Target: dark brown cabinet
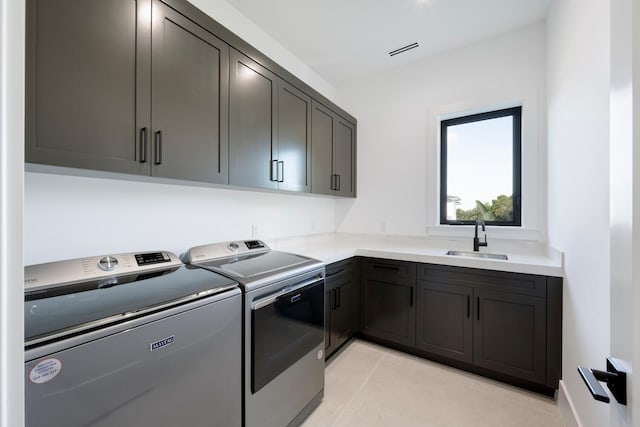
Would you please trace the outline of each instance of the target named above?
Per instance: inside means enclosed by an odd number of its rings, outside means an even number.
[[[365,258],[362,262],[362,280],[361,284],[362,300],[362,333],[369,336],[405,346],[411,347],[415,346],[415,324],[416,320],[415,289],[416,268],[415,264],[410,262]]]
[[[464,286],[420,280],[417,284],[417,313],[416,336],[416,348],[445,357],[469,363],[473,362],[473,311],[472,306],[473,288]]]
[[[76,0],[28,0],[26,42],[26,163],[58,166],[259,188],[304,192],[313,191],[313,179],[318,179],[316,193],[355,197],[356,120],[338,107],[185,0],[112,0],[103,2]],[[319,115],[314,127],[313,107],[315,103],[331,116],[329,124]],[[316,151],[312,150],[313,128],[316,132]],[[325,108],[312,97],[331,107]]]
[[[277,76],[257,63],[236,50],[232,49],[231,54],[230,87],[230,175],[229,183],[235,185],[268,188],[273,189],[277,188],[277,165],[272,165],[272,153],[275,148],[277,135],[276,126],[276,118]]]
[[[474,354],[473,361],[475,365],[536,383],[544,383],[546,378],[546,303],[544,298],[489,290],[478,288],[474,290],[476,301],[476,309],[474,331]]]
[[[215,183],[226,183],[228,178],[228,110],[229,48],[227,44],[162,3],[153,1],[152,60],[151,86],[152,90],[152,110],[151,130],[147,136],[148,158],[154,176]]]
[[[362,258],[360,263],[361,331],[364,337],[407,351],[511,383],[551,394],[562,376],[561,362],[562,298],[562,278],[536,275],[371,258]]]
[[[271,163],[276,162],[278,189],[293,191],[310,192],[311,188],[311,108],[312,102],[310,97],[283,80],[278,79],[277,114],[277,149],[272,154]]]
[[[120,0],[105,2],[29,0],[28,5],[26,162],[148,175],[217,183],[227,183],[228,63],[228,45],[158,0]]]
[[[449,359],[471,364],[483,369],[536,384],[557,388],[561,348],[560,335],[553,331],[561,328],[561,279],[534,275],[425,264],[419,264],[417,276],[418,301],[416,347],[420,350]]]
[[[27,4],[26,75],[26,162],[142,174],[149,173],[149,163],[140,163],[138,129],[150,127],[149,109],[150,89],[149,81],[150,63],[150,14],[151,0],[84,1],[80,0],[29,0]]]
[[[357,290],[356,271],[354,267],[355,260],[348,260],[329,265],[326,269],[325,286],[325,358],[328,358],[357,331]]]
[[[356,134],[355,125],[318,102],[313,102],[312,109],[312,176],[312,192],[320,194],[355,197],[356,189]]]
[[[236,185],[295,191],[310,191],[311,131],[311,98],[254,61],[237,51],[232,50],[231,58],[230,97],[231,118],[230,123],[230,158],[231,168],[230,183]]]

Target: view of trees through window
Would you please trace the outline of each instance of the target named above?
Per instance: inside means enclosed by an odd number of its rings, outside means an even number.
[[[474,223],[477,218],[496,225],[520,225],[520,145],[521,107],[506,109],[441,121],[442,156],[441,195],[441,223],[457,224]]]

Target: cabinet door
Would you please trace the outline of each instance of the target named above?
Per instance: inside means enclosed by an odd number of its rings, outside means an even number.
[[[334,177],[335,182],[334,187],[336,195],[355,197],[355,128],[353,124],[337,116],[333,151]]]
[[[154,0],[153,6],[152,97],[152,116],[153,134],[149,136],[152,149],[152,174],[157,176],[215,183],[226,183],[228,179],[228,112],[229,48],[225,43],[172,9],[158,1]]]
[[[138,174],[149,174],[150,168],[144,157],[143,128],[148,131],[150,119],[148,78],[150,63],[150,0],[123,0],[101,1],[71,0],[29,0],[27,4],[26,97],[26,162]]]
[[[492,291],[477,288],[474,290],[476,306],[474,333],[474,363],[479,366],[526,380],[544,384],[546,377],[546,305],[545,298]]]
[[[230,120],[229,153],[230,157],[229,172],[229,183],[235,185],[268,188],[273,189],[277,188],[277,162],[272,162],[277,135],[276,123],[276,115],[277,77],[271,72],[234,49],[230,50]]]
[[[340,346],[355,333],[356,320],[354,315],[356,311],[355,298],[355,285],[352,275],[347,275],[341,282],[341,284],[335,289],[336,293],[336,310],[333,311],[332,328],[335,338],[336,345]]]
[[[471,363],[473,359],[473,326],[471,301],[473,288],[469,287],[428,281],[417,281],[417,307],[416,348],[460,361]]]
[[[314,101],[312,104],[312,176],[312,193],[332,195],[334,193],[333,186],[333,144],[334,126],[335,118],[333,113],[322,105]]]
[[[334,308],[334,301],[335,289],[331,289],[327,286],[327,282],[325,282],[325,326],[324,330],[325,352],[325,360],[337,349],[333,339],[332,328],[333,324],[332,319],[332,312]]]
[[[353,259],[332,264],[326,267],[325,285],[327,290],[326,297],[326,305],[327,309],[326,314],[325,345],[326,349],[325,354],[325,358],[329,357],[356,332],[357,326],[357,314],[358,310],[356,292],[356,279]]]
[[[276,172],[279,189],[306,192],[310,191],[311,149],[311,98],[283,80],[279,79],[278,83],[277,110],[278,129],[277,151],[272,159],[277,161]]]
[[[375,337],[399,344],[412,347],[415,345],[415,306],[414,301],[415,279],[415,264],[396,261],[367,260],[363,263],[362,298],[363,333]]]

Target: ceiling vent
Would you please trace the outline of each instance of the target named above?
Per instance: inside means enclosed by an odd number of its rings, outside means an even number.
[[[400,54],[412,49],[419,47],[418,43],[414,41],[414,43],[408,45],[395,50],[389,52],[389,55],[392,57],[396,55]]]

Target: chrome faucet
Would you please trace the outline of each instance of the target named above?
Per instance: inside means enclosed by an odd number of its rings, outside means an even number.
[[[473,241],[473,251],[479,252],[479,247],[482,246],[487,247],[486,233],[485,232],[484,238],[484,242],[480,242],[480,240],[478,236],[478,226],[481,225],[483,233],[485,230],[485,222],[481,219],[477,219],[475,223],[475,233]]]

